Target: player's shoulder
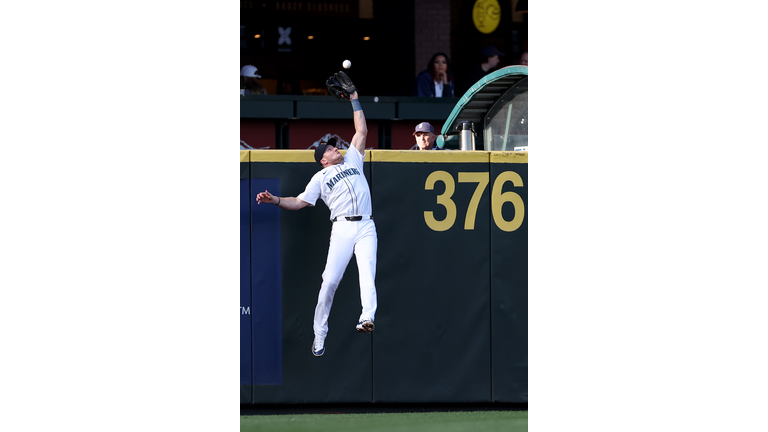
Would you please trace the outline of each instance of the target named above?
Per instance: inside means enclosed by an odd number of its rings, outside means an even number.
[[[362,159],[364,158],[365,150],[364,148],[362,153],[355,147],[354,146],[350,146],[347,150],[347,152],[345,158],[350,157],[348,158]]]
[[[310,180],[310,182],[321,181],[324,176],[329,172],[328,167],[324,167],[314,173]]]

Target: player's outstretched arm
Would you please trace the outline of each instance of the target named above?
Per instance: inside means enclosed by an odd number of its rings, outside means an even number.
[[[350,144],[356,148],[361,154],[364,154],[367,132],[367,126],[364,114],[359,102],[357,90],[350,95],[350,100],[353,106],[353,113],[356,132],[352,139]]]
[[[309,203],[294,197],[278,197],[271,194],[267,191],[257,194],[257,204],[265,203],[274,204],[283,209],[290,210],[298,210],[307,206]]]

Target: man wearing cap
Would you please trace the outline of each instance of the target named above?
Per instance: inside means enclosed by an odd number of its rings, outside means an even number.
[[[413,134],[415,138],[418,150],[443,150],[435,144],[436,138],[437,138],[434,132],[434,130],[430,123],[422,122],[417,125]]]
[[[469,75],[469,85],[470,87],[496,68],[500,61],[499,56],[504,56],[505,54],[501,52],[494,46],[490,45],[483,48],[481,52],[481,60],[479,63],[475,63],[470,70]]]
[[[335,138],[326,143],[318,145],[314,152],[314,159],[323,168],[311,178],[304,191],[296,197],[276,197],[265,191],[257,194],[257,203],[272,203],[285,210],[298,210],[307,206],[313,206],[318,198],[322,199],[330,210],[330,218],[333,223],[326,265],[315,311],[313,328],[315,336],[311,352],[316,356],[322,356],[325,350],[324,342],[328,332],[328,319],[335,292],[354,252],[358,267],[362,311],[356,328],[358,332],[368,333],[373,331],[377,300],[375,281],[377,250],[377,234],[372,215],[372,206],[369,186],[363,172],[363,165],[367,128],[364,115],[356,91],[350,95],[356,132],[344,157],[335,146]]]

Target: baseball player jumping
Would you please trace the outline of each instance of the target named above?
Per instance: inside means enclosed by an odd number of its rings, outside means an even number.
[[[285,210],[298,210],[309,205],[313,206],[318,198],[322,199],[330,210],[330,217],[333,223],[326,265],[315,311],[313,328],[315,336],[311,352],[316,356],[322,356],[325,351],[324,342],[328,332],[328,320],[335,292],[354,252],[358,267],[362,312],[356,327],[357,331],[367,333],[373,331],[377,300],[375,285],[377,250],[377,231],[373,220],[370,190],[363,172],[363,166],[367,129],[365,118],[356,89],[345,73],[339,72],[328,80],[327,85],[332,94],[350,100],[353,108],[355,134],[344,157],[335,146],[336,142],[333,138],[326,144],[320,144],[315,150],[315,159],[323,168],[313,176],[302,193],[296,197],[276,197],[265,191],[257,194],[257,202],[272,203]]]

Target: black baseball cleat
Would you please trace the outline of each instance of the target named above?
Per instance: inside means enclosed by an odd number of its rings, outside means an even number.
[[[356,327],[357,332],[365,333],[369,333],[373,331],[375,326],[373,322],[369,320],[363,320],[358,323]]]

